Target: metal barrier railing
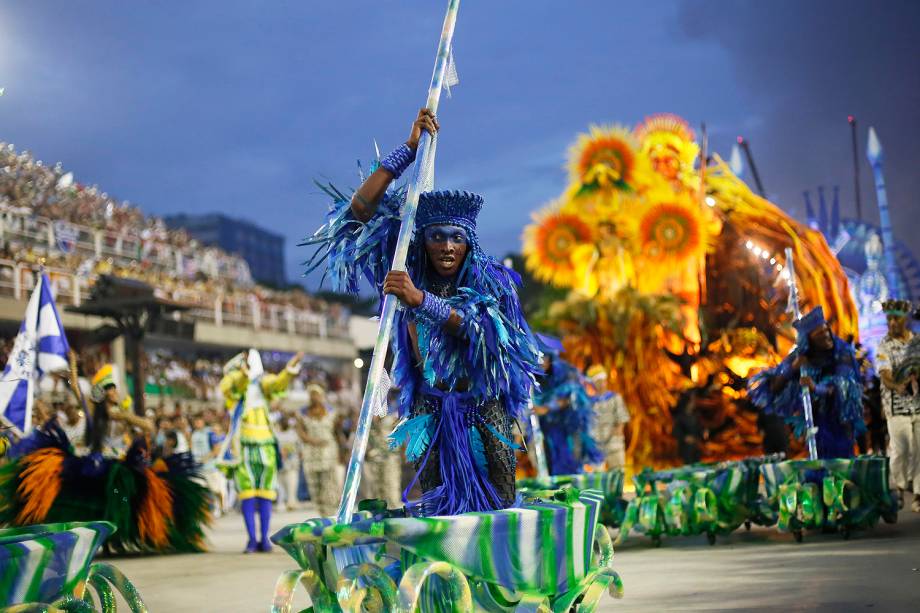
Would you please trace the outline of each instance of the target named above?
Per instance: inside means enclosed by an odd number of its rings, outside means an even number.
[[[139,260],[155,265],[180,277],[193,277],[197,270],[185,266],[183,262],[194,259],[194,251],[188,247],[184,249],[160,241],[146,241],[129,233],[119,233],[64,221],[56,221],[40,216],[34,216],[23,211],[9,209],[0,212],[0,236],[12,241],[18,240],[54,251],[74,253],[84,257],[111,258],[124,266]],[[242,271],[240,283],[252,283],[243,259],[233,255],[227,255],[217,266],[229,274],[233,271]]]
[[[347,331],[341,326],[330,325],[329,318],[322,314],[293,307],[261,301],[253,295],[242,296],[238,294],[230,296],[219,294],[213,297],[187,289],[177,289],[167,297],[186,304],[192,308],[179,317],[188,317],[192,320],[213,323],[218,326],[230,325],[320,338],[335,337],[342,338],[347,336]],[[26,300],[34,287],[41,265],[37,263],[0,259],[0,296],[12,297],[17,300]],[[62,306],[79,306],[89,293],[93,280],[62,269],[45,266],[57,303]]]

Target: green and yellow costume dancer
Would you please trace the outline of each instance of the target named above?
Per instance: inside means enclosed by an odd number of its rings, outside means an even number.
[[[265,374],[258,352],[251,349],[248,354],[240,353],[225,365],[220,387],[232,416],[231,429],[228,435],[228,447],[222,455],[224,465],[231,467],[241,504],[241,508],[248,535],[245,553],[272,550],[268,535],[273,501],[277,497],[276,486],[278,463],[276,440],[270,424],[269,405],[271,400],[285,393],[293,377],[298,373],[301,354],[295,356],[279,374]],[[256,541],[255,516],[258,510],[260,524],[260,541]]]

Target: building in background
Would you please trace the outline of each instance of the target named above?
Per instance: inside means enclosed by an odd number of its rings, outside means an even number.
[[[193,237],[202,243],[217,246],[230,253],[237,253],[248,263],[253,278],[258,282],[281,287],[287,283],[284,261],[284,238],[280,235],[266,230],[250,222],[232,218],[221,214],[214,213],[202,215],[176,215],[165,218],[166,224],[173,229],[183,228]]]

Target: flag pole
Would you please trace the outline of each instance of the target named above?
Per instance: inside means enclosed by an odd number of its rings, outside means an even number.
[[[392,295],[386,295],[383,301],[378,332],[356,430],[351,456],[347,470],[343,492],[337,516],[338,523],[349,523],[353,513],[366,452],[371,421],[373,417],[372,408],[380,379],[383,373],[385,359],[389,345],[398,299]],[[434,152],[431,134],[423,132],[412,172],[406,199],[402,212],[402,221],[393,258],[392,270],[405,271],[408,251],[415,229],[415,216],[423,177],[422,170],[432,168]],[[433,113],[437,112],[441,92],[449,61],[451,46],[460,0],[449,0],[443,26],[425,107]]]
[[[804,384],[801,388],[801,395],[805,417],[806,427],[806,438],[809,460],[818,460],[815,436],[817,430],[814,425],[813,408],[809,391]],[[797,283],[795,273],[793,249],[788,246],[785,250],[786,262],[785,272],[788,274],[789,302],[793,312],[793,317],[797,321],[801,318],[801,314]]]
[[[6,365],[0,378],[0,416],[13,426],[15,434],[20,435],[27,433],[31,426],[31,417],[36,383],[43,373],[67,370],[69,346],[54,301],[47,276],[43,267],[27,304],[22,323]]]

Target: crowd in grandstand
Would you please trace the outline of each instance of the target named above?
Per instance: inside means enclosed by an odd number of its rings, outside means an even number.
[[[216,247],[201,245],[183,229],[169,229],[161,218],[146,215],[128,202],[120,202],[95,186],[82,186],[58,164],[49,166],[34,158],[28,151],[18,152],[12,144],[0,143],[0,259],[36,265],[43,260],[47,268],[71,272],[90,283],[100,274],[110,274],[144,281],[155,287],[162,297],[207,309],[219,298],[232,317],[235,312],[252,312],[254,305],[275,305],[316,314],[326,320],[324,329],[333,334],[343,333],[347,328],[348,311],[344,307],[315,298],[300,290],[277,290],[254,285],[245,261]],[[0,270],[0,277],[14,275],[9,268]],[[12,287],[12,281],[7,278],[4,287]]]

